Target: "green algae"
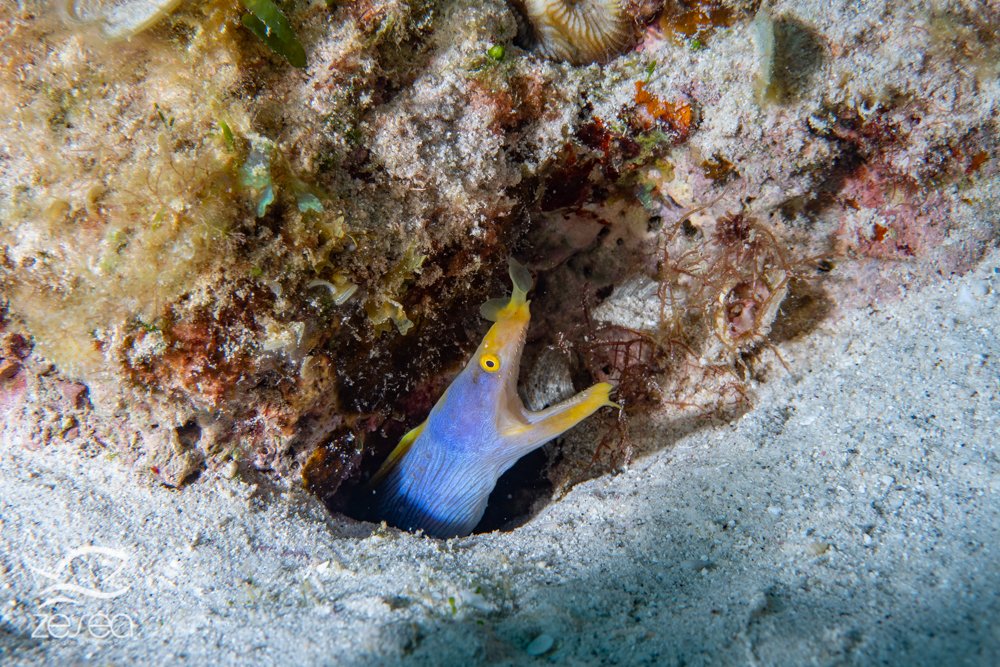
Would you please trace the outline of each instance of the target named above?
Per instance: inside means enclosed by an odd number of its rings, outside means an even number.
[[[242,5],[249,11],[241,17],[242,24],[250,30],[274,52],[283,57],[294,67],[305,68],[307,63],[304,48],[295,35],[287,18],[271,0],[241,0]]]

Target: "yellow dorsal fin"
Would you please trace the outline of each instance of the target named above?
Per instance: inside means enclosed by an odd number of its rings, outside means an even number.
[[[378,485],[389,473],[399,461],[407,452],[414,442],[419,436],[427,424],[426,420],[403,435],[399,442],[389,455],[369,482],[369,485],[373,487]]]

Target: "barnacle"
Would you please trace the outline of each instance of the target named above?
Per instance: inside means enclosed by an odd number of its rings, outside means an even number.
[[[360,286],[350,281],[344,274],[336,274],[332,282],[320,279],[315,279],[306,284],[307,289],[311,289],[317,287],[322,287],[328,289],[334,305],[340,306],[347,302],[358,290]]]
[[[729,282],[719,293],[713,319],[714,332],[727,348],[733,350],[753,344],[765,339],[777,314],[781,304],[788,291],[789,274],[783,270],[775,268],[754,281]]]
[[[622,0],[524,0],[525,10],[534,30],[541,51],[547,56],[577,64],[607,61],[623,49],[631,36],[632,23],[626,13]]]

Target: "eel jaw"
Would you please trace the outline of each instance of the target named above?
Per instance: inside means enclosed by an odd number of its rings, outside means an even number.
[[[520,361],[530,317],[527,301],[515,294],[506,307],[499,312],[497,320],[484,339],[480,353],[489,351],[501,357],[502,386],[497,397],[497,426],[505,460],[511,463],[560,435],[588,417],[602,407],[621,407],[609,399],[614,386],[606,382],[598,383],[570,398],[546,409],[536,412],[526,409],[517,391]]]

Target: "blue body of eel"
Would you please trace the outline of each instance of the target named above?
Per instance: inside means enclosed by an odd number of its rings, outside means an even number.
[[[422,530],[430,536],[443,538],[468,535],[483,517],[489,496],[499,477],[521,457],[568,430],[603,406],[617,406],[608,398],[613,386],[601,382],[563,402],[538,412],[527,411],[517,393],[518,368],[530,317],[527,293],[533,283],[528,271],[511,259],[510,272],[514,287],[511,298],[491,301],[483,306],[483,315],[495,322],[466,366],[440,398],[424,422],[406,434],[371,480],[375,495],[376,516],[403,530]]]

